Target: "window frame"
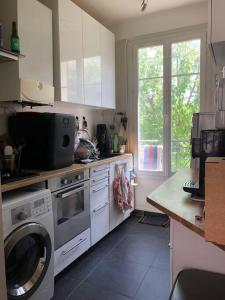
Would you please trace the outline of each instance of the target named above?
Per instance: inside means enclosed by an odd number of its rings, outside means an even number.
[[[148,35],[131,40],[128,51],[128,74],[130,74],[128,84],[128,95],[131,104],[129,114],[131,116],[132,122],[129,133],[130,145],[134,155],[134,165],[139,175],[157,178],[168,177],[172,175],[171,166],[171,80],[172,76],[171,63],[171,56],[172,44],[195,39],[200,39],[201,41],[200,81],[200,111],[204,111],[203,108],[206,102],[206,75],[205,73],[206,69],[207,47],[207,28],[205,24],[161,33]],[[138,82],[138,50],[141,48],[158,46],[163,44],[163,49],[164,59],[163,63],[164,73],[163,79],[164,83],[163,91],[164,99],[164,137],[163,141],[164,145],[163,158],[164,166],[163,164],[164,171],[157,171],[139,170],[138,159]]]

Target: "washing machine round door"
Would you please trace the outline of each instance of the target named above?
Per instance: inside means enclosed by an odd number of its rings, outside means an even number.
[[[5,241],[5,259],[6,275],[8,299],[28,299],[37,289],[40,285],[48,269],[52,253],[52,248],[50,236],[46,230],[42,225],[35,223],[28,223],[19,227],[8,236]]]

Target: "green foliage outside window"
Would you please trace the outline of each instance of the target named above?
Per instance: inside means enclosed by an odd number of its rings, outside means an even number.
[[[182,168],[189,167],[190,163],[190,140],[192,121],[192,114],[199,111],[200,101],[200,39],[172,44],[171,52],[171,108],[171,149],[172,155],[171,159],[172,165],[172,171]],[[138,57],[139,95],[139,145],[146,145],[150,144],[163,145],[163,89],[163,46],[157,46],[155,47],[139,49]]]

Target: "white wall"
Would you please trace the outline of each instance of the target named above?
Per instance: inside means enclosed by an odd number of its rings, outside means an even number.
[[[45,112],[60,113],[73,114],[74,116],[78,116],[80,120],[80,125],[82,125],[82,120],[83,116],[85,116],[88,123],[88,126],[89,134],[94,137],[96,129],[96,125],[103,122],[103,118],[104,112],[101,110],[85,108],[75,104],[72,104],[60,102],[56,102],[54,106],[52,107],[45,106],[39,107],[34,107],[32,110],[28,107],[23,108],[21,105],[17,104],[1,104],[0,107],[0,136],[4,135],[7,131],[7,119],[8,115],[14,113],[12,112],[30,111]]]
[[[194,25],[207,23],[208,15],[207,2],[203,3],[200,3],[196,5],[192,5],[164,11],[159,12],[143,16],[133,20],[122,23],[117,24],[111,28],[116,36],[116,40],[126,39],[130,39],[142,35],[171,30],[183,27],[193,26]],[[151,3],[148,4],[151,5]]]

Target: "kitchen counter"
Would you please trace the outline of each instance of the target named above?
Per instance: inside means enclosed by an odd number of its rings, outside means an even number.
[[[38,175],[28,178],[16,181],[1,185],[1,191],[2,193],[21,188],[27,186],[46,181],[47,180],[51,178],[68,175],[69,174],[78,171],[110,163],[121,160],[126,159],[132,156],[131,152],[125,154],[116,156],[92,162],[93,163],[83,164],[74,164],[68,167],[50,171],[40,171]]]
[[[183,191],[183,186],[184,182],[197,177],[197,174],[190,169],[186,169],[179,171],[156,189],[156,190],[147,197],[147,201],[152,205],[172,218],[185,226],[201,236],[204,237],[204,223],[202,222],[196,221],[196,216],[203,216],[203,204],[199,202],[191,200],[190,194]]]

